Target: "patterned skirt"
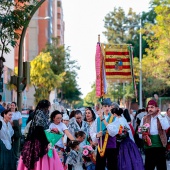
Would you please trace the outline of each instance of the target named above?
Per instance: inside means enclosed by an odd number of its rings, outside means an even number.
[[[0,140],[0,170],[16,170],[16,161],[17,161],[14,155],[14,153],[12,149],[10,150],[6,149],[6,148],[3,142]]]

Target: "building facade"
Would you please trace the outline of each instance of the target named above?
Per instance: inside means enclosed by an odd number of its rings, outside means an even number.
[[[62,45],[64,44],[64,21],[62,4],[62,0],[48,0],[46,1],[45,1],[34,15],[31,20],[27,29],[27,30],[24,41],[23,50],[23,61],[30,61],[34,59],[45,47],[47,43],[51,43],[52,41],[52,37],[58,37],[61,46]],[[29,108],[33,106],[34,106],[34,95],[35,91],[33,87],[27,87],[23,93],[23,107],[25,108]],[[17,46],[14,50],[14,66],[17,67],[18,65],[18,48]],[[15,96],[14,95],[13,100],[17,101]]]

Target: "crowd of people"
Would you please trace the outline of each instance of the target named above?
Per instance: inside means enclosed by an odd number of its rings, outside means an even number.
[[[25,137],[24,145],[20,150],[22,115],[17,109],[17,106],[15,102],[11,103],[10,108],[5,108],[0,104],[2,107],[0,109],[1,114],[0,119],[0,169],[5,170],[89,170],[154,170],[156,166],[157,170],[167,170],[166,159],[170,159],[170,108],[167,109],[167,114],[161,114],[156,101],[150,100],[147,105],[146,109],[139,109],[135,114],[130,110],[121,108],[117,103],[111,101],[110,98],[105,98],[101,104],[96,104],[96,108],[86,107],[84,111],[79,110],[79,109],[69,112],[58,106],[53,105],[47,100],[40,100],[34,111],[30,112],[30,113],[24,133]],[[145,155],[145,160],[143,160],[142,155]]]

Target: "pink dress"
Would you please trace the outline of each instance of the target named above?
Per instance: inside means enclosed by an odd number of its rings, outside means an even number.
[[[63,166],[57,153],[54,148],[53,150],[53,157],[51,158],[49,158],[47,154],[45,155],[36,162],[35,161],[34,169],[31,170],[64,170],[63,167]],[[22,157],[20,157],[19,162],[17,169],[18,170],[28,170],[25,166],[23,162]]]

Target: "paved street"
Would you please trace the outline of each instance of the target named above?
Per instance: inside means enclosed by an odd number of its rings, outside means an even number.
[[[167,170],[170,170],[170,161],[167,161]],[[144,159],[144,157],[146,156],[142,155],[143,161]],[[156,170],[156,169],[155,168],[155,170]]]

